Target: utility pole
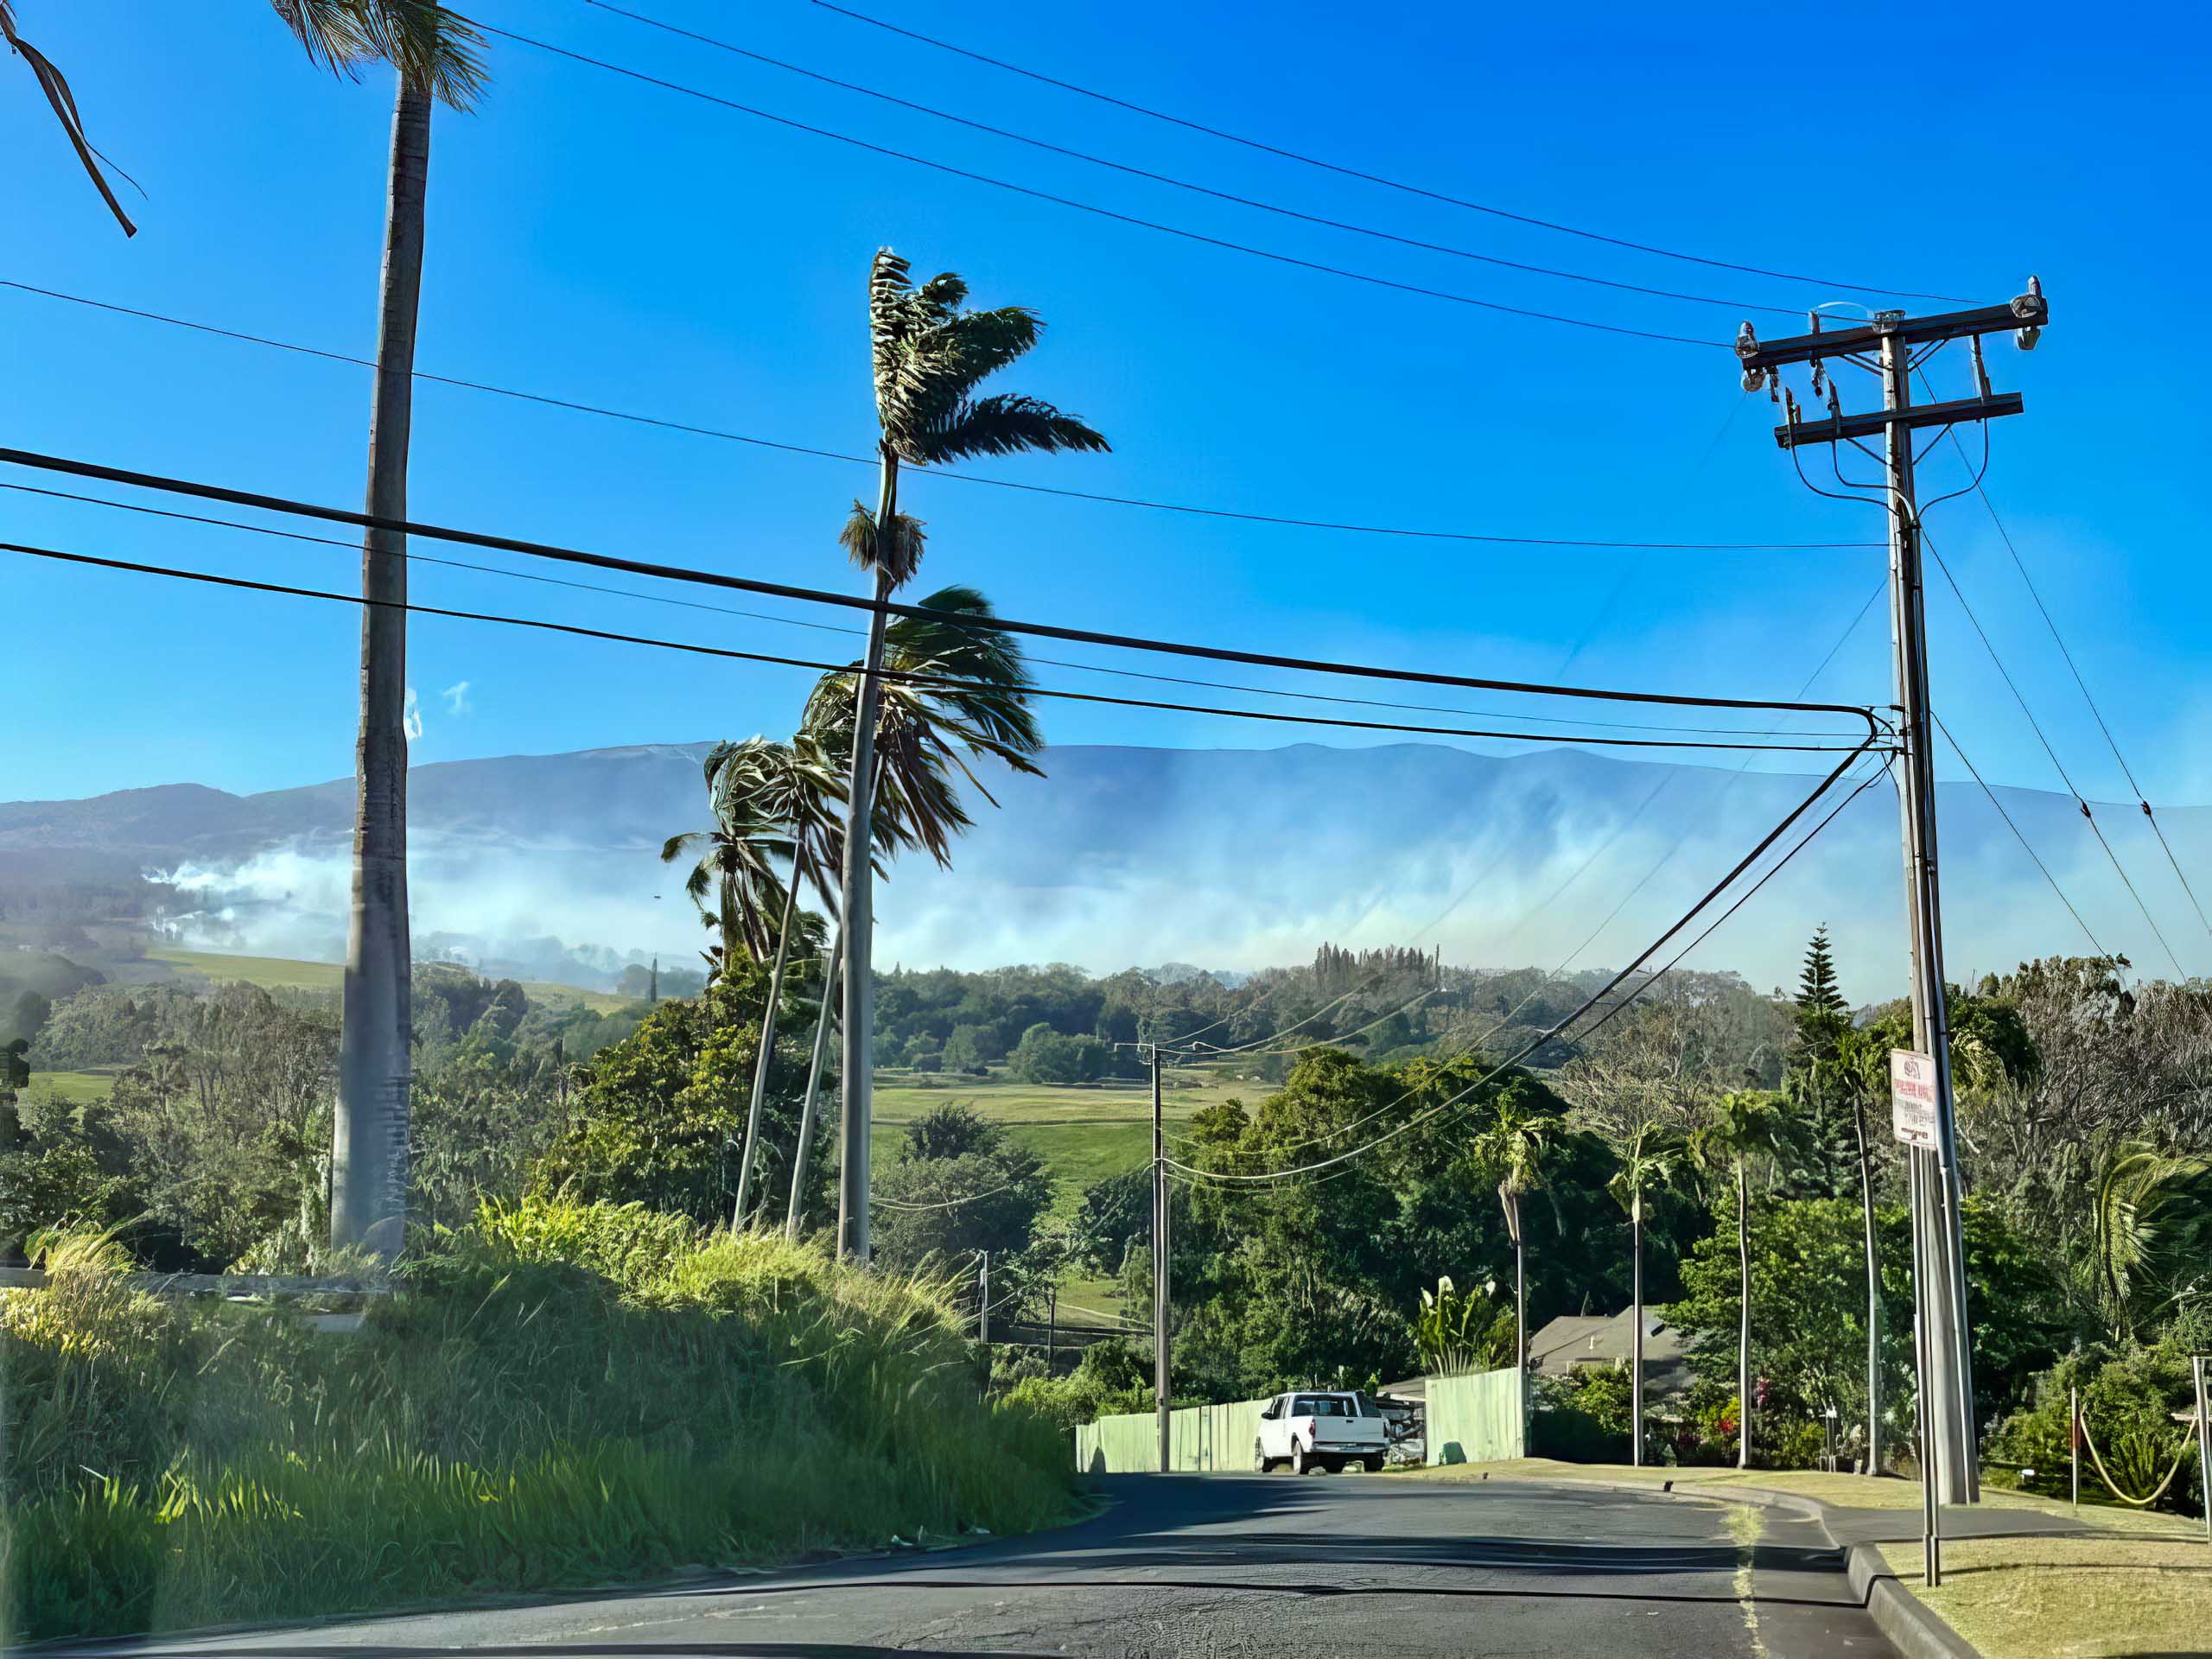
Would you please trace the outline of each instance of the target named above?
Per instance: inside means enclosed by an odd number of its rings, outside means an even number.
[[[2207,1357],[2202,1354],[2192,1357],[2196,1432],[2200,1458],[2200,1495],[2204,1505],[2207,1542],[2212,1545],[2212,1414],[2208,1411]]]
[[[1057,1281],[1048,1287],[1048,1316],[1047,1374],[1048,1378],[1053,1375],[1056,1365],[1057,1339]]]
[[[978,1329],[978,1340],[987,1351],[989,1340],[988,1315],[990,1302],[989,1265],[988,1250],[979,1251],[980,1264]]]
[[[1171,1405],[1169,1334],[1168,1329],[1169,1213],[1163,1122],[1162,1065],[1160,1051],[1156,1044],[1149,1049],[1153,1135],[1153,1281],[1155,1396],[1160,1472],[1169,1472],[1171,1459]]]
[[[1920,318],[1884,311],[1865,324],[1823,332],[1816,313],[1807,334],[1763,345],[1745,321],[1736,343],[1747,391],[1773,380],[1787,419],[1774,430],[1778,446],[1791,453],[1880,435],[1885,478],[1880,495],[1860,497],[1887,507],[1900,804],[1914,1045],[1930,1064],[1936,1092],[1934,1144],[1909,1150],[1915,1175],[1914,1227],[1923,1269],[1917,1293],[1924,1337],[1922,1394],[1928,1405],[1929,1446],[1923,1470],[1938,1503],[1978,1502],[1970,1332],[1960,1210],[1961,1191],[1942,946],[1920,521],[1915,487],[1913,434],[2021,413],[2018,393],[1992,394],[1981,354],[1981,336],[2012,329],[2021,349],[2032,349],[2050,314],[2038,280],[2030,277],[2028,291],[2006,304]],[[1968,341],[1978,395],[1955,401],[1913,405],[1910,380],[1917,363],[1954,340]],[[1846,363],[1878,377],[1884,399],[1880,410],[1845,414],[1830,365]],[[1828,419],[1803,421],[1795,393],[1781,385],[1779,370],[1791,364],[1810,365],[1815,396],[1825,395]]]

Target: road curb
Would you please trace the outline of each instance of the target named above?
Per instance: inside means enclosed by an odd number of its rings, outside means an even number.
[[[1888,1567],[1878,1544],[1862,1543],[1851,1546],[1846,1554],[1849,1584],[1882,1631],[1907,1659],[1982,1659],[1980,1652],[1910,1591]]]
[[[1827,1525],[1826,1505],[1806,1496],[1750,1486],[1709,1486],[1700,1491],[1695,1483],[1668,1482],[1659,1485],[1616,1482],[1559,1481],[1553,1484],[1591,1487],[1611,1491],[1696,1498],[1707,1501],[1738,1501],[1782,1510],[1814,1521],[1830,1544],[1844,1552],[1849,1590],[1905,1659],[1984,1659],[1980,1652],[1924,1603],[1889,1567],[1878,1543],[1840,1545]]]

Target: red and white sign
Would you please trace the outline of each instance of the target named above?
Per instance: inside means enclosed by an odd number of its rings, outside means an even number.
[[[1891,1050],[1891,1054],[1893,1132],[1896,1140],[1912,1147],[1933,1149],[1937,1144],[1937,1084],[1933,1056],[1909,1050]]]

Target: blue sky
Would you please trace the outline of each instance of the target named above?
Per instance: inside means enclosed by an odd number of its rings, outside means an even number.
[[[436,121],[421,367],[805,444],[860,451],[870,442],[861,278],[879,243],[1046,317],[1046,343],[1006,381],[1084,414],[1115,441],[1113,455],[1000,461],[982,471],[1052,485],[1306,517],[1601,540],[1872,540],[1878,518],[1803,490],[1726,353],[1507,317],[1213,250],[934,174],[495,41],[481,111]],[[2002,301],[2038,271],[2056,319],[2034,356],[1993,351],[1995,382],[2025,392],[2029,414],[1998,428],[1988,486],[2153,798],[2209,800],[2205,470],[2177,459],[2177,422],[2206,378],[2199,294],[2207,250],[2192,179],[2207,62],[2200,19],[2177,7],[2103,38],[2047,11],[1860,8],[1815,31],[1764,8],[1457,9],[969,7],[951,16],[880,0],[883,16],[1215,124],[1523,212],[1743,263]],[[1586,554],[1275,530],[929,480],[906,495],[932,531],[925,581],[972,581],[1014,615],[1490,675],[1589,683],[1789,696],[1880,578],[1877,550]],[[312,70],[265,8],[24,0],[20,27],[69,73],[95,141],[146,187],[135,242],[116,233],[19,67],[0,79],[0,149],[11,157],[3,276],[359,355],[372,351],[389,94]],[[59,797],[187,779],[241,791],[340,776],[351,768],[357,620],[349,610],[9,559],[1,564],[0,798]],[[426,386],[418,396],[412,493],[417,516],[794,582],[850,584],[834,534],[867,470]],[[367,374],[0,289],[7,442],[351,505],[360,499]],[[800,1],[639,0],[656,16],[1056,142],[1406,235],[1611,277],[1789,307],[1867,296],[1662,260],[1383,191],[1143,119],[892,36]],[[1526,306],[1726,341],[1742,313],[1537,277],[1281,220],[987,137],[664,35],[583,3],[480,0],[482,20],[897,148],[1285,253]],[[413,630],[423,760],[788,729],[809,677],[425,618]],[[1931,527],[2085,791],[2113,799],[2123,786],[1986,516],[1971,497],[1939,510]],[[174,525],[1,493],[8,538],[344,589],[356,580],[346,552]],[[803,656],[836,640],[773,625],[423,567],[416,597]],[[2048,786],[2052,768],[1942,591],[1932,601],[1939,705],[1993,779]],[[1051,707],[1054,740],[1240,747],[1299,735],[1188,715]],[[1887,639],[1878,607],[1821,683],[1839,701],[1887,701]],[[1961,481],[1948,454],[1930,463],[1925,494]],[[1963,391],[1962,363],[1934,365],[1945,392]]]

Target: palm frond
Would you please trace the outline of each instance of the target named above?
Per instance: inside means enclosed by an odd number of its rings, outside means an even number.
[[[856,499],[838,540],[855,566],[872,573],[883,569],[894,589],[907,583],[917,572],[925,550],[926,534],[923,522],[903,513],[894,514],[895,536],[887,538],[879,537],[875,514]]]
[[[963,398],[932,410],[906,440],[913,451],[907,458],[924,463],[940,463],[982,455],[1000,455],[1026,452],[1106,452],[1111,448],[1105,438],[1082,421],[1041,400],[1020,394],[1002,394],[976,400]]]
[[[406,82],[458,111],[473,107],[489,80],[483,58],[484,37],[462,15],[435,0],[271,0],[273,9],[302,45],[312,63],[349,79],[358,79],[364,65],[385,62]]]

